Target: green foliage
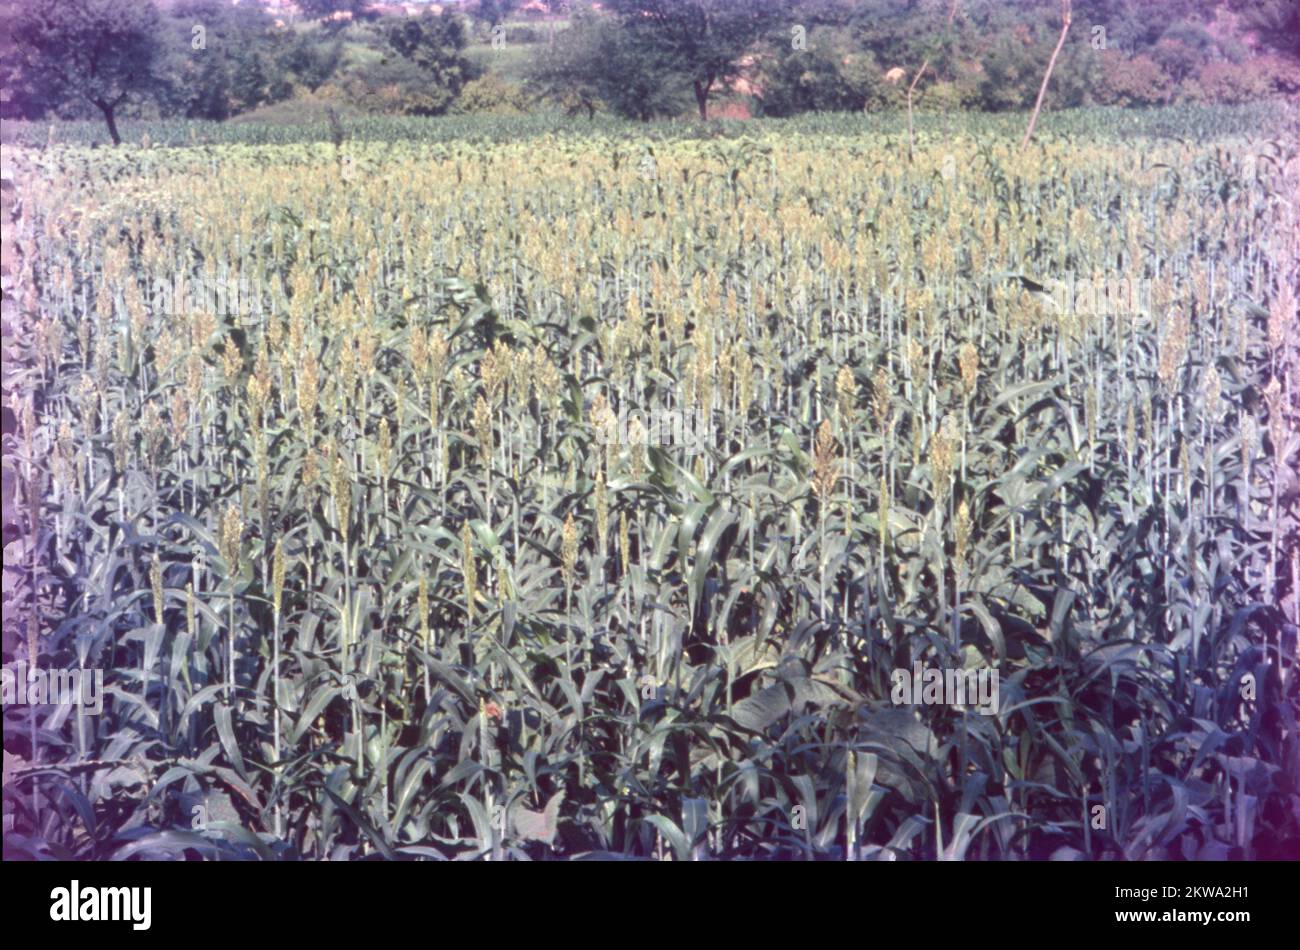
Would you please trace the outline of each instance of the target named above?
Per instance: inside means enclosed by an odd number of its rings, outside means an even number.
[[[1300,5],[1291,0],[1229,0],[1229,5],[1242,19],[1242,27],[1251,31],[1272,48],[1293,57],[1300,56]]]
[[[620,28],[615,50],[624,66],[636,69],[640,63],[653,64],[653,69],[675,72],[692,88],[701,120],[706,119],[709,98],[717,88],[724,87],[741,74],[741,60],[783,23],[778,19],[784,11],[780,0],[609,0],[607,7],[618,15]]]
[[[379,111],[421,115],[436,115],[446,110],[468,81],[474,78],[477,71],[464,54],[468,38],[463,20],[449,9],[439,14],[427,13],[417,17],[407,17],[388,25],[386,36],[389,45],[403,61],[399,63],[388,62],[365,70],[363,76],[353,77],[379,93],[381,101],[393,90],[398,90],[402,106],[397,109],[386,108]]]
[[[102,114],[114,143],[121,141],[115,121],[118,108],[156,93],[161,81],[158,70],[163,54],[158,10],[147,0],[30,0],[5,13],[14,17],[8,28],[14,45],[11,55],[28,82],[40,89],[43,102],[64,103],[75,99],[89,103]]]
[[[575,12],[568,28],[557,35],[554,42],[538,49],[528,72],[527,83],[537,96],[562,108],[569,114],[585,113],[590,118],[601,105],[617,114],[645,121],[663,115],[679,115],[691,95],[675,61],[658,48],[641,42],[608,18],[586,10]]]
[[[487,113],[515,115],[527,112],[530,105],[529,97],[521,85],[504,80],[493,74],[489,73],[465,84],[452,110],[462,114]]]
[[[601,98],[601,78],[599,50],[603,40],[600,25],[592,11],[583,9],[574,12],[568,27],[544,47],[538,49],[528,66],[526,80],[529,87],[538,97],[563,108],[570,114],[585,111],[589,118],[593,115]]]
[[[240,136],[262,141],[272,137],[276,130],[292,129],[296,130],[311,129],[320,131],[321,140],[328,139],[329,109],[348,120],[350,126],[363,121],[377,121],[343,99],[341,90],[331,86],[322,87],[318,95],[298,96],[292,99],[266,105],[234,117],[225,124],[186,124],[194,132],[186,137],[190,140],[211,141],[215,135],[223,141],[231,141]]]
[[[330,30],[342,29],[348,22],[363,18],[370,4],[370,0],[295,0],[297,6],[307,17],[325,22]]]
[[[519,0],[478,0],[471,9],[474,16],[490,25],[495,26],[505,21],[519,5]]]
[[[759,99],[763,115],[787,116],[806,111],[874,111],[901,105],[901,89],[885,81],[879,62],[869,53],[861,52],[839,32],[819,27],[807,35],[807,49],[796,49],[788,42],[777,45],[761,72],[762,93]]]
[[[342,40],[328,40],[318,28],[290,31],[276,30],[271,19],[259,6],[248,4],[233,6],[223,0],[185,0],[170,8],[165,23],[171,34],[166,65],[167,82],[158,99],[163,113],[177,112],[191,118],[219,120],[300,94],[313,92],[327,81],[338,68],[343,56]]]
[[[0,1],[0,117],[13,118],[107,119],[104,110],[67,81],[79,70],[50,69],[49,53],[72,62],[74,49],[101,49],[97,71],[129,62],[130,94],[95,98],[111,104],[112,121],[153,116],[221,120],[323,90],[331,98],[389,114],[430,115],[448,111],[466,83],[485,73],[529,86],[531,96],[573,114],[593,115],[598,108],[642,121],[694,111],[707,117],[710,103],[722,98],[731,115],[789,116],[801,111],[885,111],[893,107],[924,61],[927,68],[913,95],[917,110],[1021,110],[1032,104],[1057,32],[1059,0],[963,0],[950,26],[947,2],[900,3],[895,0],[615,0],[600,9],[577,3],[568,20],[535,15],[507,22],[510,3],[469,4],[470,20],[450,8],[441,16],[378,16],[361,0],[318,0],[304,8],[307,18],[279,28],[262,4],[220,0],[169,0],[160,14],[149,0]],[[1295,95],[1300,89],[1297,6],[1288,0],[1229,0],[1232,16],[1219,16],[1221,4],[1207,0],[1076,0],[1076,23],[1048,86],[1048,109],[1120,102],[1132,108],[1177,101],[1242,103],[1254,97]],[[435,89],[423,89],[411,71],[386,61],[393,54],[415,63]],[[147,43],[128,52],[120,41],[131,30]],[[806,30],[807,45],[797,50],[791,40],[794,29]],[[37,14],[47,6],[63,11],[47,22]],[[895,69],[906,77],[898,86],[883,81]],[[505,46],[493,45],[495,27],[505,28]]]
[[[1185,94],[1187,98],[1199,101],[1239,104],[1258,101],[1278,92],[1294,95],[1300,88],[1300,65],[1293,61],[1276,57],[1250,59],[1240,64],[1220,62],[1206,63],[1199,71],[1195,79],[1187,84]]]
[[[409,60],[394,56],[363,70],[348,70],[320,89],[320,95],[327,99],[337,99],[360,111],[376,115],[434,116],[445,113],[454,101],[454,95],[450,90],[430,81],[425,71]]]
[[[590,135],[641,136],[652,142],[745,136],[747,124],[738,121],[678,122],[645,125],[598,112],[589,122],[573,123],[562,111],[538,109],[525,116],[462,116],[416,117],[365,115],[345,104],[343,110],[358,114],[347,131],[350,140],[376,142],[409,142],[449,146],[460,141],[493,142],[526,141],[541,137],[582,140]],[[1049,134],[1117,143],[1131,140],[1245,135],[1265,124],[1279,135],[1300,135],[1300,109],[1284,100],[1231,107],[1189,102],[1157,109],[1087,108],[1045,113],[1039,127]],[[326,103],[342,103],[342,91],[329,85],[314,96],[279,103],[224,123],[158,119],[127,119],[122,124],[125,137],[137,142],[144,137],[159,145],[183,146],[199,142],[234,145],[302,144],[331,141],[323,110]],[[865,135],[906,136],[906,114],[894,110],[869,114],[805,113],[786,119],[763,120],[772,135],[820,135],[835,138]],[[54,144],[89,145],[102,140],[103,124],[86,121],[48,123],[17,120],[0,125],[0,142],[38,147]],[[1008,136],[1025,129],[1021,113],[966,113],[960,117],[961,126],[971,135]],[[921,132],[939,136],[952,135],[953,116],[920,114],[916,124]]]
[[[1094,92],[1095,100],[1104,105],[1159,105],[1168,102],[1174,93],[1171,77],[1151,58],[1145,55],[1130,58],[1118,53],[1105,53],[1100,82]]]
[[[24,50],[19,47],[14,35],[14,28],[19,25],[22,6],[21,0],[0,0],[0,91],[0,118],[8,119],[38,116],[53,112],[66,102],[60,102],[57,89],[45,87],[39,75],[24,66]],[[78,103],[84,112],[90,105]]]

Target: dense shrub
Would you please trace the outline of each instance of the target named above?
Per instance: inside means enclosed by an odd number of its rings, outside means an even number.
[[[353,119],[363,116],[363,112],[337,95],[337,88],[322,90],[319,94],[307,93],[282,102],[266,105],[234,117],[229,121],[242,125],[266,125],[271,126],[324,124],[328,122],[328,113],[331,108],[336,114],[346,119]],[[336,93],[331,99],[330,92]]]
[[[1019,38],[1008,35],[1000,38],[981,58],[981,76],[978,87],[979,101],[982,107],[993,111],[1024,108],[1033,103],[1037,82],[1041,81],[1042,66],[1034,54],[1033,48]]]
[[[830,30],[818,29],[809,34],[807,49],[786,49],[764,61],[761,71],[761,110],[764,115],[784,116],[804,111],[851,111],[872,110],[902,103],[900,89],[884,80],[882,68],[874,56],[860,50]]]
[[[528,111],[530,103],[528,94],[520,84],[511,82],[493,74],[489,73],[466,84],[453,106],[452,111],[462,113],[520,114]]]
[[[1125,106],[1162,104],[1170,101],[1173,93],[1173,83],[1170,77],[1151,56],[1143,55],[1129,57],[1114,51],[1107,51],[1100,54],[1105,62],[1094,95],[1100,104]]]
[[[1202,67],[1195,79],[1186,84],[1185,97],[1191,100],[1235,104],[1251,102],[1275,93],[1293,94],[1300,90],[1300,70],[1293,62],[1277,57],[1260,57],[1237,64],[1230,62],[1211,62]]]
[[[329,84],[321,90],[326,98],[337,98],[364,111],[381,114],[427,116],[438,115],[447,111],[455,98],[455,92],[430,81],[425,71],[411,61],[397,57],[391,57],[363,69],[352,69],[340,79]]]
[[[1151,49],[1150,57],[1174,82],[1180,83],[1197,74],[1207,61],[1206,51],[1195,49],[1180,40],[1166,38]]]
[[[916,108],[929,111],[947,112],[962,109],[962,92],[955,82],[941,81],[930,84],[924,89],[919,96],[914,96],[914,104]]]

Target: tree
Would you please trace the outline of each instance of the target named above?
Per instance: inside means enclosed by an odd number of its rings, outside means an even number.
[[[638,41],[615,21],[588,9],[580,9],[573,14],[568,28],[559,33],[551,46],[539,48],[528,69],[528,84],[536,94],[557,101],[571,114],[582,111],[592,117],[600,103],[621,115],[646,121],[659,115],[677,114],[690,101],[677,63],[656,46]]]
[[[410,66],[417,68],[425,89],[417,111],[426,114],[435,114],[445,111],[467,82],[477,77],[478,70],[464,54],[468,39],[464,21],[449,9],[438,15],[427,12],[417,17],[403,18],[389,27],[385,35],[389,46]]]
[[[716,87],[730,83],[740,75],[742,60],[757,42],[776,27],[784,5],[778,0],[609,0],[606,6],[619,16],[628,41],[640,49],[655,54],[660,61],[672,64],[690,83],[701,119],[707,119],[708,99]]]
[[[370,0],[296,0],[296,5],[307,18],[324,22],[333,29],[338,29],[350,22],[360,20],[367,17]]]
[[[31,0],[18,12],[11,33],[20,70],[54,103],[83,98],[103,115],[114,145],[122,141],[116,123],[117,110],[125,103],[157,93],[163,81],[158,71],[162,58],[161,19],[158,11],[150,0]]]
[[[614,24],[605,22],[599,35],[598,56],[600,96],[617,114],[646,122],[658,116],[677,115],[689,107],[690,93],[678,64],[665,50],[638,42],[635,36]]]
[[[18,48],[14,35],[22,7],[22,0],[0,0],[0,117],[7,119],[38,119],[57,104],[50,99],[48,92],[24,66],[23,51]]]
[[[314,54],[328,58],[330,45],[316,42],[321,30],[276,34],[270,16],[258,4],[233,4],[226,0],[177,0],[165,12],[167,54],[162,69],[168,81],[158,95],[161,112],[192,118],[221,121],[241,111],[290,95],[296,82],[313,89],[324,80],[304,75]]]
[[[548,46],[538,48],[527,67],[526,82],[535,95],[558,102],[571,115],[584,110],[591,119],[601,99],[601,24],[588,8],[575,12],[568,28],[554,38]]]
[[[344,43],[340,38],[326,39],[325,34],[286,32],[272,34],[271,44],[276,65],[289,83],[314,91],[332,78],[342,64],[344,57]]]
[[[1242,17],[1246,28],[1255,32],[1263,44],[1294,56],[1300,55],[1300,4],[1293,0],[1230,0],[1229,6]]]
[[[480,0],[473,9],[476,17],[492,26],[496,26],[506,20],[514,11],[518,5],[518,0]]]
[[[817,27],[808,33],[805,47],[793,47],[789,42],[780,44],[765,58],[761,78],[762,90],[760,98],[762,114],[770,116],[787,116],[806,111],[860,111],[867,108],[878,108],[897,100],[898,90],[882,78],[882,71],[876,57],[862,51],[847,37],[846,32],[825,27]]]

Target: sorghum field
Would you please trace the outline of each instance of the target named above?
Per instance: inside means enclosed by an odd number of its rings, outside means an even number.
[[[515,140],[135,144],[115,151],[33,141],[6,151],[4,653],[35,668],[103,670],[103,712],[72,703],[5,706],[4,839],[7,857],[877,859],[1294,857],[1300,850],[1296,643],[1300,555],[1297,312],[1300,158],[1291,133],[1099,136],[1046,131],[1021,152],[1016,133],[924,129],[909,164],[905,138],[827,123],[748,125],[742,137],[532,134]],[[891,675],[917,666],[997,671],[999,706],[897,704]]]

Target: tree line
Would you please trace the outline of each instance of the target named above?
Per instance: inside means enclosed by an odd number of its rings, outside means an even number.
[[[194,0],[0,0],[0,116],[30,119],[101,117],[116,143],[119,117],[140,115],[222,120],[278,103],[310,99],[370,112],[435,115],[445,112],[553,107],[588,116],[602,110],[644,120],[693,112],[706,119],[719,99],[745,99],[745,110],[778,117],[804,112],[911,108],[1004,110],[1029,108],[1042,93],[1050,107],[1093,104],[1150,105],[1183,100],[1237,102],[1300,91],[1300,3],[1288,0],[1023,0],[607,0],[601,6],[548,0],[549,20],[516,20],[518,0],[489,0],[414,16],[382,15],[369,0],[298,0],[299,17],[287,23],[260,3]],[[524,60],[514,76],[496,72],[492,55],[471,55],[480,50],[519,49]],[[1063,6],[1072,10],[1074,30],[1054,54],[1054,45],[1063,36]],[[1039,87],[1047,62],[1055,55],[1050,84]]]

